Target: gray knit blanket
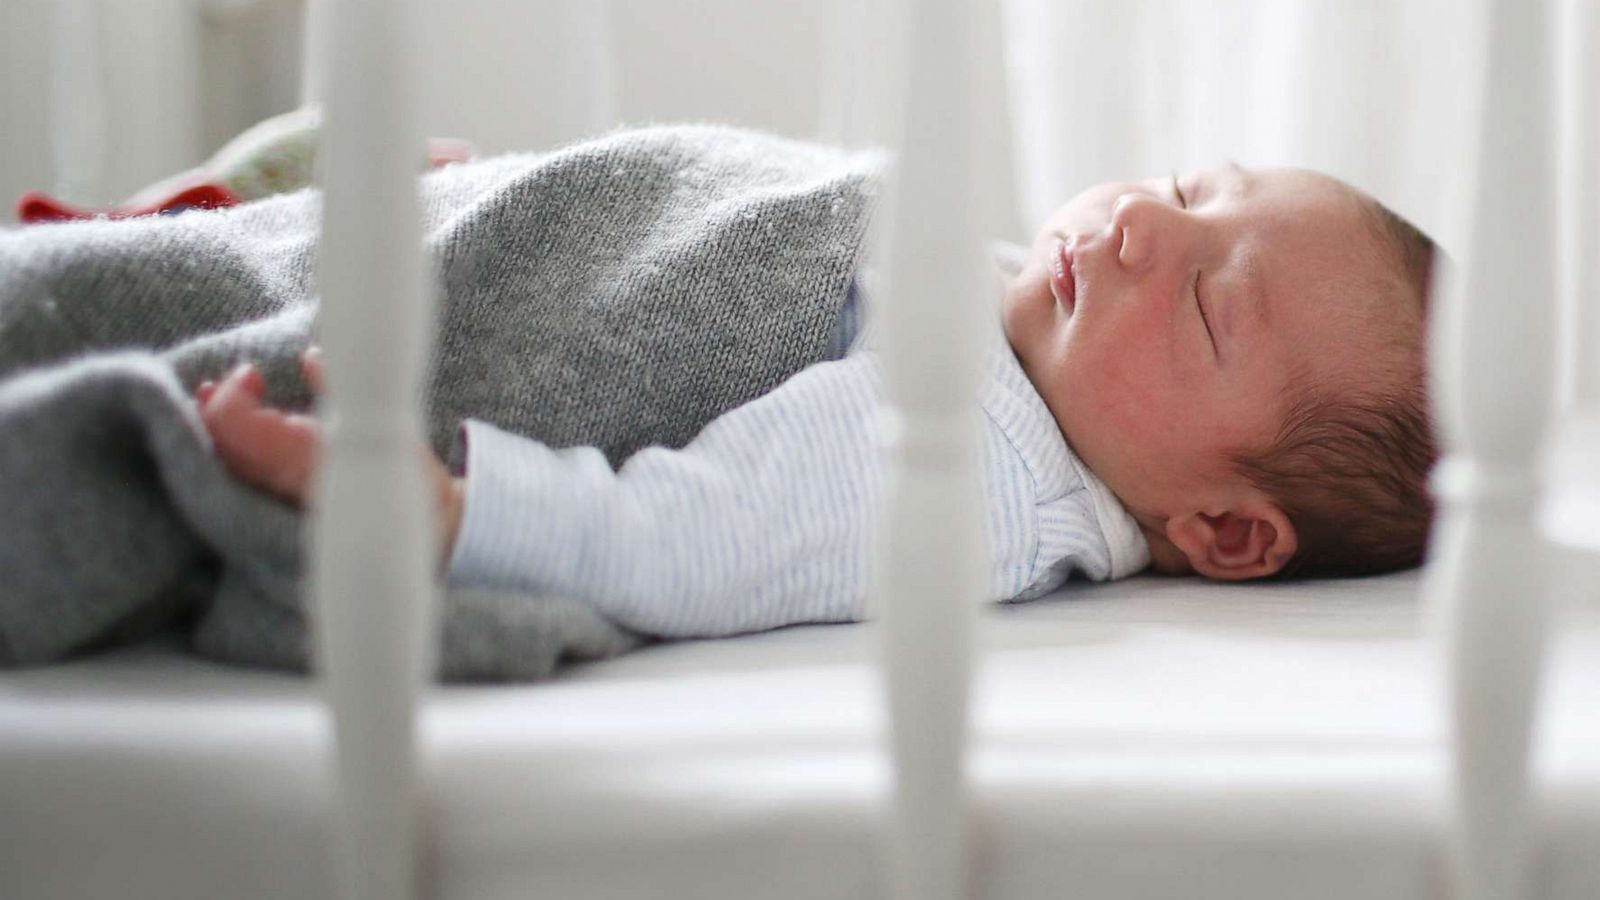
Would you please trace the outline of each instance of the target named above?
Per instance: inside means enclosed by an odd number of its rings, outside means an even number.
[[[301,588],[302,520],[295,510],[232,481],[212,454],[190,395],[195,384],[251,359],[265,371],[272,403],[298,409],[311,402],[295,360],[313,336],[317,307],[312,276],[320,196],[308,191],[227,210],[128,221],[47,225],[0,232],[0,665],[41,664],[175,623],[190,630],[199,653],[243,664],[305,669],[310,645]],[[626,131],[550,154],[507,156],[441,170],[422,179],[425,234],[441,297],[428,397],[429,442],[447,455],[460,420],[473,417],[556,446],[599,446],[615,465],[646,445],[683,446],[716,415],[757,397],[821,356],[861,256],[881,155],[853,154],[726,127],[686,126]],[[602,619],[579,599],[460,587],[447,590],[441,617],[441,676],[451,679],[528,679],[548,674],[561,660],[609,657],[647,640],[625,622]]]

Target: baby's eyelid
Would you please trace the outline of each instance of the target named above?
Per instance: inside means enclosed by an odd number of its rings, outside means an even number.
[[[1201,296],[1200,286],[1203,270],[1197,270],[1191,285],[1191,289],[1195,297],[1196,307],[1212,348],[1214,357],[1220,364],[1220,346],[1215,332],[1211,323],[1211,318],[1206,308],[1206,304]]]
[[[1172,190],[1180,208],[1184,209],[1188,209],[1188,201],[1181,189],[1178,177],[1175,171],[1171,177],[1171,182]]]

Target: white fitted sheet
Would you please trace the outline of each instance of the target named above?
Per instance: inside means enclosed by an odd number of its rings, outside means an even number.
[[[1337,583],[1233,587],[1145,577],[1107,586],[1068,586],[1069,598],[993,610],[983,621],[984,663],[975,690],[973,776],[981,897],[1021,898],[1052,896],[1406,900],[1440,896],[1445,746],[1437,670],[1421,638],[1416,575]],[[431,696],[423,721],[433,889],[445,898],[560,897],[834,898],[878,896],[876,848],[889,772],[878,748],[883,699],[873,661],[875,625],[797,627],[739,639],[666,645],[579,669],[541,686],[446,688]],[[0,679],[0,896],[10,899],[103,896],[313,898],[329,895],[327,725],[306,679],[216,667],[156,645]],[[1600,635],[1593,627],[1564,630],[1553,645],[1535,763],[1540,824],[1537,898],[1587,900],[1600,882],[1600,723]]]

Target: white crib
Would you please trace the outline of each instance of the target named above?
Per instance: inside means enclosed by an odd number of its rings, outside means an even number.
[[[863,626],[808,626],[726,641],[659,646],[530,687],[427,688],[431,614],[428,528],[413,449],[429,299],[423,294],[410,148],[418,145],[406,3],[344,0],[314,6],[327,113],[322,328],[334,405],[343,410],[322,485],[316,554],[321,682],[220,668],[158,643],[0,680],[0,897],[507,897],[1118,897],[1577,900],[1600,886],[1600,632],[1575,626],[1550,630],[1551,596],[1592,594],[1593,557],[1553,549],[1537,523],[1555,341],[1551,98],[1544,4],[1490,2],[1480,146],[1465,161],[1476,190],[1464,264],[1437,296],[1432,362],[1448,452],[1437,481],[1443,512],[1428,570],[1357,581],[1231,587],[1148,577],[1073,591],[1075,598],[973,614],[979,542],[971,479],[972,412],[949,403],[977,379],[966,316],[981,285],[980,238],[997,230],[987,188],[1008,177],[1003,149],[972,139],[997,87],[977,59],[998,52],[994,2],[949,0],[836,4],[836,78],[825,128],[844,142],[886,140],[902,151],[893,210],[879,236],[889,267],[885,362],[900,430],[879,557],[879,620]],[[1600,117],[1579,115],[1579,147],[1593,148]],[[1593,47],[1600,16],[1581,5],[1580,31]],[[1595,243],[1595,211],[1586,210],[1577,229]]]

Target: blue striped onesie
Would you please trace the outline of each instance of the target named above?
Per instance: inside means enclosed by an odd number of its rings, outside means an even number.
[[[865,616],[871,550],[883,481],[877,426],[882,376],[856,288],[851,288],[827,359],[801,370],[768,394],[719,416],[682,450],[646,447],[614,471],[595,447],[555,449],[473,419],[463,424],[451,462],[466,478],[464,515],[447,573],[451,583],[523,589],[580,599],[617,624],[648,635],[670,638],[723,636],[801,623],[857,621]],[[1050,592],[1074,573],[1097,580],[1126,577],[1148,564],[1148,548],[1135,523],[1104,485],[1076,458],[1000,332],[997,313],[980,401],[983,412],[981,467],[990,553],[986,600],[1027,600]]]

